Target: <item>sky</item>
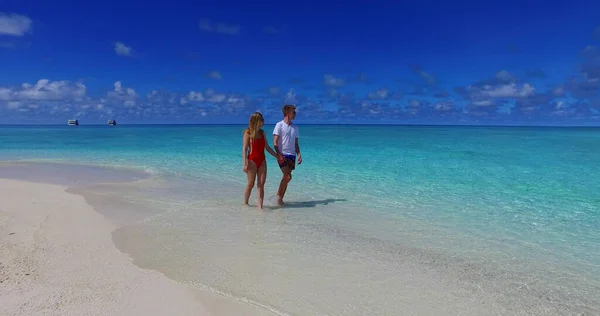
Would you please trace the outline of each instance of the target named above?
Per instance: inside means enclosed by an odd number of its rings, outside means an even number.
[[[465,0],[458,2],[436,0],[406,1],[244,1],[240,0],[144,2],[140,1],[2,0],[0,6],[0,124],[65,124],[70,119],[78,119],[81,124],[104,124],[111,118],[122,124],[151,123],[211,124],[246,123],[253,112],[262,111],[268,124],[282,119],[281,107],[286,104],[297,105],[297,123],[312,123],[535,125],[600,125],[600,14],[600,1],[537,1],[529,0],[483,1]]]

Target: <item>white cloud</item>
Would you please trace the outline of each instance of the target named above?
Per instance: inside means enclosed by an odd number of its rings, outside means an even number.
[[[278,34],[282,31],[272,26],[267,26],[263,28],[263,31],[268,34]]]
[[[562,86],[558,86],[553,89],[552,92],[555,95],[553,96],[561,97],[565,95],[565,88],[561,85]]]
[[[473,101],[472,104],[479,107],[483,107],[495,105],[494,104],[491,100],[476,100],[478,101]]]
[[[502,70],[496,73],[495,78],[499,81],[506,83],[515,82],[516,80],[516,79],[512,74],[505,70]]]
[[[31,31],[32,26],[32,22],[30,18],[26,16],[17,14],[9,14],[0,12],[0,35],[23,36],[27,33]]]
[[[417,108],[421,107],[421,102],[415,99],[411,99],[413,100],[410,100],[407,104],[408,107],[413,108]]]
[[[328,74],[325,74],[324,77],[324,83],[326,86],[335,87],[340,87],[344,85],[345,84],[345,80],[340,78],[336,78],[332,75]]]
[[[231,113],[237,113],[244,110],[247,106],[246,98],[237,96],[231,96],[227,99],[227,103],[228,111]]]
[[[160,93],[156,90],[152,90],[151,92],[147,94],[147,99],[149,100],[153,100],[153,99],[158,97]]]
[[[274,95],[278,95],[280,92],[280,88],[278,87],[269,87],[268,90],[269,94]]]
[[[163,106],[167,104],[174,105],[181,99],[178,93],[169,92],[162,90],[153,90],[146,95],[146,104],[150,106],[155,106],[159,107]],[[184,102],[180,104],[185,104]]]
[[[434,106],[434,109],[440,111],[449,111],[453,109],[455,107],[453,103],[449,101],[439,101],[441,102],[437,102]]]
[[[122,84],[119,80],[114,83],[114,90],[107,93],[107,98],[114,100],[123,101],[126,106],[134,106],[136,101],[139,97],[135,90],[131,88],[123,88]]]
[[[213,79],[217,80],[221,80],[223,78],[222,74],[218,71],[212,71],[210,72],[209,72],[208,76]]]
[[[326,92],[326,95],[331,98],[335,98],[339,96],[340,96],[344,95],[336,90],[338,89],[332,88],[328,88]]]
[[[237,35],[240,31],[240,25],[234,24],[229,24],[218,22],[220,23],[213,23],[206,19],[201,19],[198,23],[199,29],[206,32],[214,32],[231,35]]]
[[[527,82],[520,87],[513,83],[509,84],[491,86],[493,85],[484,85],[480,91],[478,91],[478,94],[484,97],[495,98],[525,98],[531,96],[535,94],[535,88]],[[473,87],[468,87],[468,91],[473,89]]]
[[[287,93],[285,97],[284,102],[286,104],[290,104],[294,105],[298,103],[294,89],[290,89]]]
[[[87,89],[85,85],[79,82],[73,83],[66,81],[51,81],[47,79],[40,79],[35,85],[24,83],[18,87],[0,87],[0,101],[50,101],[73,100],[82,100],[86,93]]]
[[[13,92],[11,89],[3,87],[0,87],[0,100],[6,101],[11,100],[11,97]]]
[[[389,89],[385,88],[381,88],[374,92],[370,92],[367,97],[368,99],[375,100],[386,100],[388,97],[389,93]]]
[[[22,106],[23,104],[22,102],[18,101],[11,101],[7,103],[7,108],[12,109],[16,109]]]
[[[208,99],[209,102],[217,103],[221,103],[225,101],[227,97],[225,94],[221,93],[218,93],[211,95]]]
[[[133,52],[132,48],[128,46],[127,46],[121,42],[116,42],[114,45],[114,49],[116,54],[118,55],[125,56],[132,56]]]
[[[185,96],[180,98],[180,104],[183,105],[187,104],[191,102],[204,102],[205,100],[205,98],[202,92],[191,91]]]
[[[417,72],[428,85],[433,85],[437,82],[436,81],[435,77],[425,71],[419,70]]]
[[[0,48],[16,48],[16,44],[13,42],[0,42]]]
[[[245,109],[248,104],[247,98],[242,95],[236,95],[223,93],[219,93],[210,88],[205,91],[206,92],[191,91],[179,99],[180,105],[195,104],[203,107],[199,111],[204,116],[209,114],[226,113],[236,113]]]

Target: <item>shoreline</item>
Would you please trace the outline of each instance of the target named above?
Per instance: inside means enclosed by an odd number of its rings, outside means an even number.
[[[270,315],[268,311],[206,291],[189,287],[177,282],[154,270],[140,268],[133,263],[131,257],[116,248],[111,235],[117,227],[89,205],[83,196],[67,192],[68,186],[11,179],[0,178],[0,290],[0,315],[30,315],[39,313],[61,315],[101,314],[106,315],[165,315],[170,313],[178,315]]]
[[[141,270],[140,279],[148,281],[147,276],[158,278],[145,285],[159,292],[184,292],[181,306],[195,302],[201,310],[193,315],[278,315],[350,311],[342,302],[356,295],[353,310],[366,309],[361,291],[350,291],[321,300],[305,290],[316,288],[325,293],[335,293],[335,286],[320,279],[289,278],[288,273],[309,276],[314,271],[334,280],[350,285],[348,275],[360,284],[396,282],[380,293],[396,293],[396,309],[442,315],[459,313],[476,315],[491,314],[533,315],[543,311],[548,315],[572,315],[577,310],[595,314],[598,310],[585,292],[583,297],[566,295],[562,288],[548,287],[540,276],[532,278],[500,266],[489,256],[478,257],[482,262],[446,256],[432,248],[430,252],[422,247],[425,234],[417,234],[422,246],[415,249],[404,243],[387,242],[374,236],[366,237],[342,225],[329,226],[319,221],[316,213],[290,209],[286,212],[275,211],[258,217],[252,212],[240,212],[221,200],[214,200],[213,186],[205,193],[195,188],[193,200],[181,199],[182,186],[163,186],[167,181],[162,175],[131,179],[134,170],[102,166],[94,167],[59,163],[55,164],[22,162],[21,168],[15,168],[9,180],[3,180],[5,173],[0,173],[0,181],[13,181],[23,186],[37,183],[58,190],[47,201],[63,200],[65,194],[85,202],[78,207],[89,209],[101,218],[103,231],[90,230],[109,241],[104,247],[113,248],[126,259],[118,264],[131,270]],[[371,245],[348,265],[349,260],[343,255],[320,265],[308,260],[336,249],[347,255],[359,255],[351,248],[358,244]],[[213,230],[211,225],[203,227],[202,223],[219,223],[212,214],[224,214],[227,230]],[[274,230],[300,228],[292,235],[304,242],[279,239],[288,234],[271,234]],[[21,199],[39,203],[40,194],[22,187]],[[0,246],[6,243],[3,229],[6,208],[0,202]],[[290,291],[286,301],[278,297],[277,287],[305,289],[295,293]],[[303,299],[315,299],[312,313],[309,305],[292,304],[296,295]],[[389,304],[374,296],[368,308],[378,310]],[[362,260],[381,265],[370,271],[358,265]],[[246,278],[260,275],[269,266],[277,267],[262,276],[267,281],[256,279],[251,282]],[[200,239],[188,239],[185,248],[180,246],[189,232],[204,236]],[[114,281],[117,288],[127,287],[128,276]],[[300,252],[286,252],[284,256],[279,256],[285,248],[276,246],[295,246]],[[61,224],[63,229],[77,224],[80,219],[78,214],[67,224]],[[4,268],[4,253],[0,251],[0,274]],[[4,293],[0,291],[0,315],[4,307]],[[44,294],[57,292],[38,288],[29,289]],[[139,286],[142,291],[140,299],[154,300]],[[328,272],[326,266],[334,264],[339,268]],[[15,199],[15,195],[8,194],[0,199]],[[313,253],[320,245],[326,251]],[[321,241],[328,241],[334,245],[321,245]],[[219,277],[218,282],[211,282],[210,277]],[[172,301],[167,297],[161,304],[167,304]],[[81,243],[78,248],[85,248],[89,245]],[[133,306],[131,314],[139,314]],[[78,290],[68,290],[70,296]],[[57,314],[69,314],[62,309]],[[23,204],[21,210],[32,206]],[[302,253],[306,256],[292,258]],[[205,222],[201,216],[209,216]],[[391,269],[385,274],[383,268]],[[67,271],[57,271],[66,275]]]

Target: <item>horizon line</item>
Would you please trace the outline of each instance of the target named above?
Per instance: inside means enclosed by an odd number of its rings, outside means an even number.
[[[530,124],[526,125],[516,124],[512,125],[508,124],[429,124],[407,123],[361,123],[357,122],[355,123],[299,123],[299,125],[310,126],[401,126],[424,127],[555,127],[596,128],[600,127],[600,124],[590,125],[564,125],[542,124]],[[106,123],[100,123],[80,124],[76,126],[70,126],[66,124],[50,123],[42,123],[38,124],[30,123],[11,123],[7,124],[0,124],[0,127],[11,126],[36,127],[58,127],[62,126],[74,128],[85,126],[108,126],[114,128],[120,126],[246,126],[248,123],[126,123],[117,124],[116,126],[112,126]],[[264,125],[276,125],[272,123]]]

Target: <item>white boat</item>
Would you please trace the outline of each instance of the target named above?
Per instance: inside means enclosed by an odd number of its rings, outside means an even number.
[[[117,125],[117,124],[116,120],[112,119],[110,120],[108,120],[108,125]]]
[[[79,124],[78,120],[68,120],[68,125],[72,126],[79,125]]]

